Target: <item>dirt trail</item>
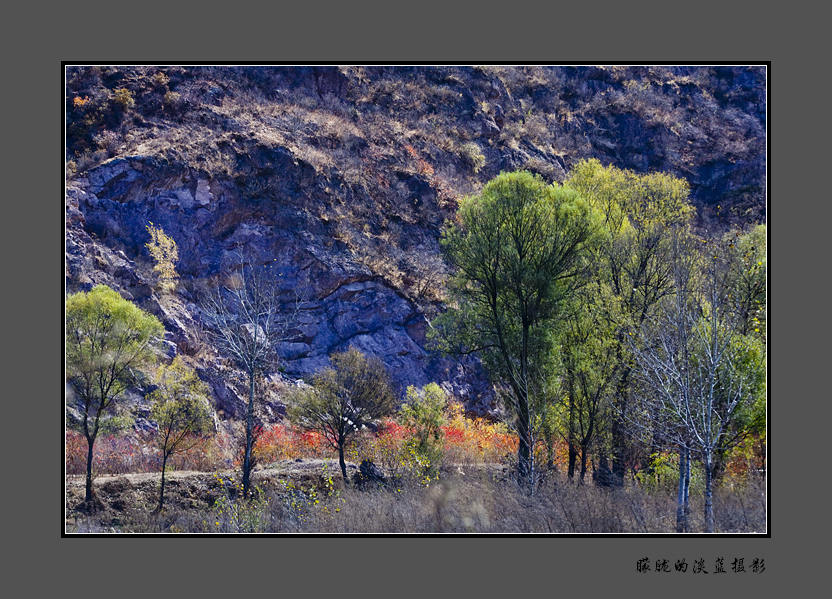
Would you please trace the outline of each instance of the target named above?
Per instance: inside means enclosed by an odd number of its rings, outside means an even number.
[[[224,470],[215,472],[189,471],[170,471],[166,473],[166,486],[165,501],[167,506],[182,508],[209,508],[222,493],[237,493],[235,487],[240,481],[240,470]],[[158,502],[160,473],[137,473],[97,476],[92,484],[102,512],[121,512],[132,509],[148,510]],[[320,459],[308,459],[300,461],[285,461],[254,470],[252,474],[253,484],[267,492],[284,490],[283,482],[293,482],[294,486],[324,488],[328,472],[336,486],[343,484],[337,462]],[[66,495],[67,521],[73,520],[84,497],[85,479],[83,475],[68,475],[66,481]],[[354,472],[357,468],[355,464],[348,464],[348,470]]]

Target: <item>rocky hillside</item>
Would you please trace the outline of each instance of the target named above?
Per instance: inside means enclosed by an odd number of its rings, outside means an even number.
[[[444,273],[437,242],[442,222],[453,214],[459,196],[473,192],[500,171],[524,168],[559,181],[576,161],[589,157],[641,172],[663,169],[689,180],[701,226],[710,228],[762,221],[765,207],[765,70],[761,67],[498,67],[74,67],[67,70],[66,116],[67,194],[66,282],[69,293],[103,282],[162,318],[167,329],[169,351],[188,355],[214,388],[218,408],[228,416],[240,414],[239,377],[206,341],[199,310],[199,296],[231,267],[235,251],[243,250],[263,262],[277,262],[284,291],[303,290],[307,298],[291,340],[281,347],[282,373],[273,376],[271,414],[279,411],[279,385],[311,373],[327,362],[327,355],[352,345],[383,358],[400,386],[443,380],[475,410],[488,410],[490,398],[484,376],[475,363],[446,360],[425,348],[426,319],[441,307]],[[174,297],[160,297],[153,289],[146,223],[159,224],[179,245],[181,283]]]

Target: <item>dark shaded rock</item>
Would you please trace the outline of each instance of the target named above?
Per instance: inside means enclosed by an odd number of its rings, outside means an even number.
[[[387,479],[381,470],[371,461],[371,460],[365,459],[360,463],[358,471],[353,475],[353,481],[355,485],[361,487],[369,485],[382,485],[386,483]]]

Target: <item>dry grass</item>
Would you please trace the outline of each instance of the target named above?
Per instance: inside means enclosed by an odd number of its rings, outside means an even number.
[[[150,513],[150,507],[129,506],[88,516],[73,511],[68,521],[67,532],[166,532],[365,533],[672,533],[675,529],[675,502],[672,494],[649,493],[634,485],[619,489],[606,489],[572,482],[552,472],[532,496],[517,486],[505,468],[496,466],[443,471],[439,480],[424,485],[416,481],[395,481],[385,486],[343,488],[337,468],[317,462],[277,474],[263,471],[255,478],[262,490],[252,502],[242,502],[231,479],[202,474],[199,483],[185,475],[171,478],[171,506],[161,515]],[[749,480],[741,488],[719,489],[715,495],[716,531],[721,533],[765,532],[765,488],[762,480]],[[153,504],[137,498],[126,478],[99,483],[100,496],[109,484],[119,506],[130,496],[142,506]],[[691,531],[702,531],[701,502],[692,497]],[[153,490],[152,483],[145,481],[145,494]]]

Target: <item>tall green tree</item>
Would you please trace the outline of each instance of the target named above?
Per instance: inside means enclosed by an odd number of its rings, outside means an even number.
[[[157,362],[158,346],[164,335],[164,327],[156,317],[145,312],[107,286],[99,285],[88,292],[80,292],[69,295],[66,301],[65,339],[66,343],[66,376],[74,395],[74,403],[80,414],[79,427],[88,444],[86,475],[85,502],[91,506],[93,501],[92,474],[93,450],[96,439],[102,429],[118,427],[122,422],[117,408],[127,388],[138,379],[140,372]]]
[[[432,382],[419,389],[413,386],[408,386],[406,390],[406,402],[400,407],[399,418],[404,425],[411,429],[415,443],[415,450],[427,461],[429,472],[434,473],[438,470],[443,454],[443,443],[444,433],[442,427],[446,423],[447,393],[437,384]]]
[[[721,250],[730,258],[730,269],[728,282],[730,286],[730,310],[740,329],[740,333],[754,335],[764,340],[766,328],[767,257],[766,238],[766,224],[759,224],[744,232],[736,230],[728,232],[723,239]]]
[[[729,231],[720,239],[712,242],[714,251],[721,259],[723,275],[719,283],[723,286],[724,304],[724,318],[738,334],[747,337],[747,342],[755,347],[754,351],[765,357],[767,300],[767,279],[766,225],[760,224],[743,231]],[[725,463],[732,448],[750,436],[755,436],[764,444],[766,429],[766,412],[765,393],[759,393],[754,401],[743,403],[732,421],[732,425],[722,437],[715,451],[713,475],[715,481],[719,480],[724,471]]]
[[[587,470],[587,461],[592,447],[603,433],[602,428],[607,422],[607,403],[614,388],[619,365],[616,353],[617,345],[615,325],[617,318],[615,311],[616,304],[608,286],[600,278],[577,292],[564,323],[560,349],[564,382],[566,407],[563,411],[569,455],[567,475],[573,479],[577,460],[580,454],[580,480],[584,481]]]
[[[172,455],[187,451],[199,443],[201,435],[212,430],[211,408],[208,399],[208,387],[184,361],[177,355],[169,365],[161,365],[154,374],[155,389],[148,396],[151,406],[151,416],[157,427],[154,438],[162,457],[160,492],[157,511],[162,511],[164,504],[166,464]]]
[[[575,189],[594,207],[602,213],[610,238],[598,248],[599,268],[598,275],[609,287],[618,306],[616,361],[619,366],[613,394],[609,434],[612,453],[612,483],[622,484],[628,455],[633,449],[625,424],[629,416],[633,360],[625,333],[633,328],[638,329],[651,315],[660,301],[673,292],[672,247],[676,231],[690,226],[693,209],[688,200],[689,187],[686,181],[665,173],[640,174],[610,166],[605,167],[594,159],[579,162],[571,171],[566,184]],[[603,450],[599,460],[602,466],[606,464],[606,454]]]
[[[435,320],[433,336],[446,350],[478,353],[500,387],[513,417],[519,439],[518,456],[518,481],[534,489],[534,422],[540,422],[540,410],[550,399],[546,371],[550,364],[555,341],[554,326],[562,316],[562,305],[585,281],[588,253],[595,240],[600,217],[573,189],[556,184],[548,185],[539,177],[523,171],[501,174],[486,184],[480,194],[462,200],[455,221],[448,224],[441,238],[442,249],[454,272],[449,283],[450,308]]]

